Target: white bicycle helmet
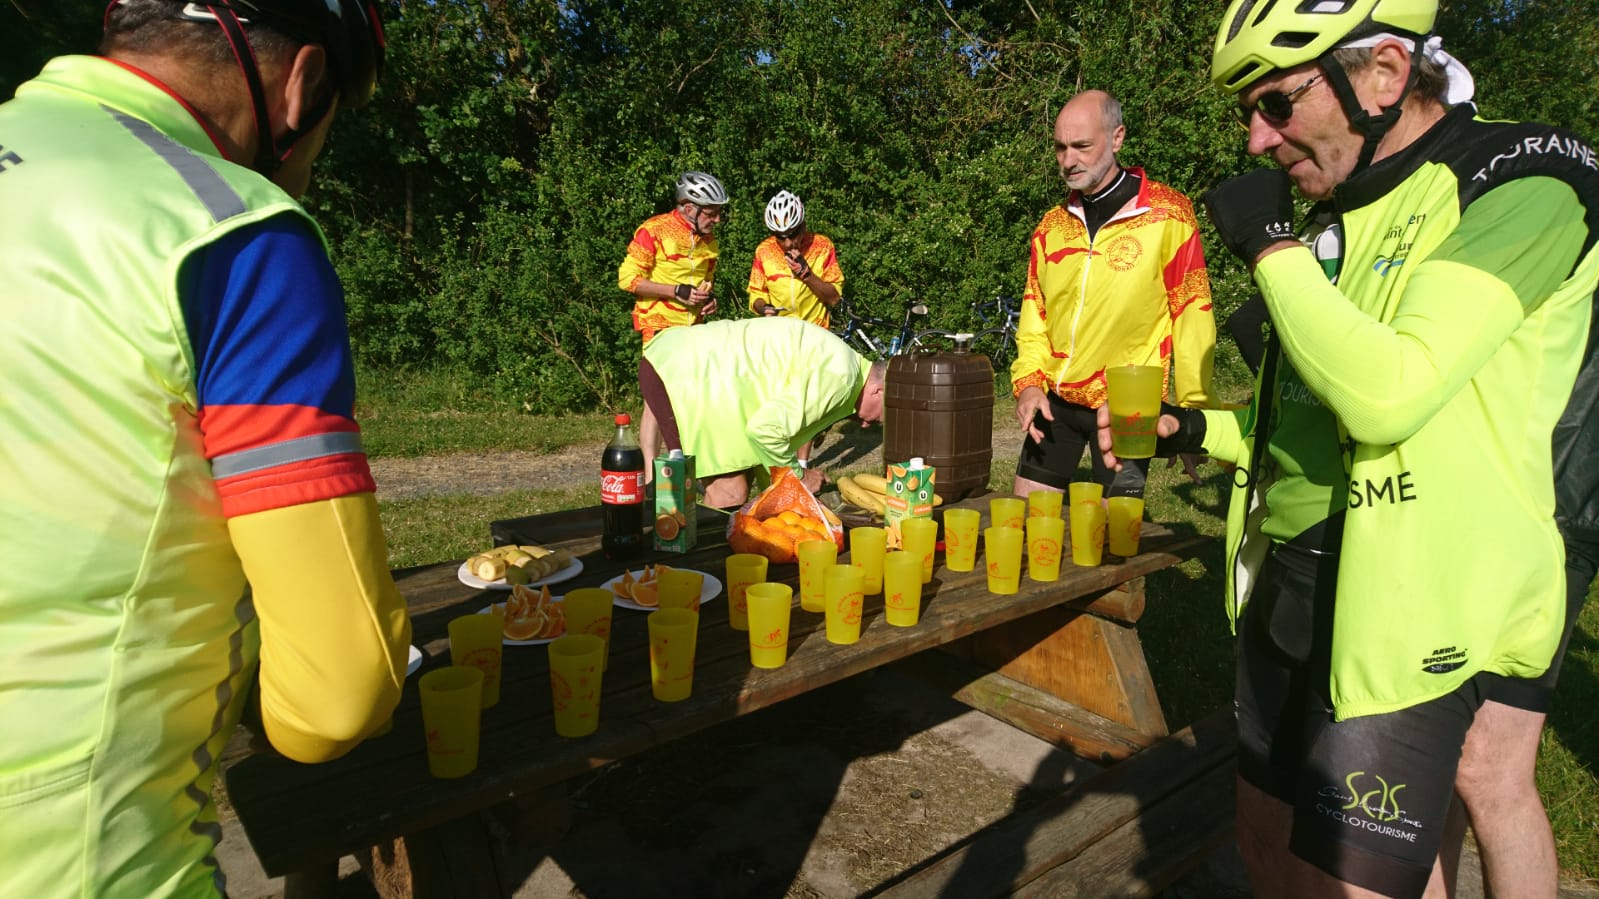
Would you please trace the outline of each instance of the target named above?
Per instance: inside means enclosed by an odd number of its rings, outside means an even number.
[[[727,204],[729,200],[728,196],[720,181],[711,175],[696,171],[685,171],[678,179],[676,186],[676,200],[680,202],[687,201],[703,206],[721,206]]]
[[[774,232],[787,232],[802,224],[805,220],[803,204],[798,197],[784,189],[774,196],[767,204],[764,217],[767,228]]]

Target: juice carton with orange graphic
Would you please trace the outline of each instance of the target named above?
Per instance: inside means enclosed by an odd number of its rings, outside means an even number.
[[[889,545],[895,547],[903,546],[898,523],[909,518],[931,518],[934,499],[935,468],[925,465],[923,458],[917,457],[902,463],[890,463],[886,468],[887,486],[885,498],[884,526],[887,530]]]
[[[695,479],[695,457],[674,449],[668,456],[654,458],[655,509],[653,545],[657,551],[685,553],[693,549],[697,541],[697,487]]]

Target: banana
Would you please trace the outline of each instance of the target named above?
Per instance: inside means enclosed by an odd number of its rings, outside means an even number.
[[[837,486],[841,496],[844,500],[864,510],[879,516],[883,515],[886,510],[886,505],[882,496],[860,486],[850,476],[845,476],[838,479]]]
[[[885,495],[888,488],[888,480],[884,476],[872,474],[858,474],[852,476],[855,483],[862,488],[881,495]]]

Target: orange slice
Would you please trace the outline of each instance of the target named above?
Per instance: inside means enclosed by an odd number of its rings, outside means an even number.
[[[629,599],[632,597],[635,580],[629,571],[624,571],[622,578],[611,585],[612,590],[619,598]]]
[[[677,520],[670,514],[663,514],[655,520],[655,531],[657,536],[664,540],[672,540],[680,533],[680,526]]]
[[[657,606],[659,601],[657,589],[657,585],[653,581],[646,583],[642,581],[635,586],[632,599],[637,605],[653,608]]]
[[[547,623],[547,618],[542,610],[535,610],[531,615],[524,617],[509,617],[505,619],[504,634],[507,638],[515,640],[537,639]]]

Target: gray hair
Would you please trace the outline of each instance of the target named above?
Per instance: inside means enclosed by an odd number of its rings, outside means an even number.
[[[177,15],[183,4],[174,0],[122,0],[106,12],[104,33],[98,51],[104,56],[118,52],[176,56],[203,65],[232,70],[237,64],[232,48],[221,28],[214,23],[184,20]],[[267,26],[248,21],[244,28],[258,63],[264,66],[297,50],[304,43]]]
[[[1414,80],[1411,95],[1419,99],[1445,105],[1445,98],[1448,85],[1448,77],[1445,67],[1424,54],[1411,54]],[[1373,48],[1367,47],[1346,48],[1331,51],[1332,60],[1350,74],[1363,70],[1371,64]]]

